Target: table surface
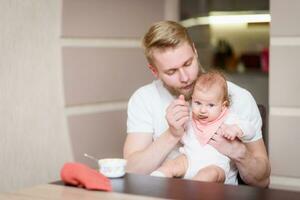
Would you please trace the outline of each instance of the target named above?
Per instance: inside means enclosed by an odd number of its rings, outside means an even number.
[[[164,178],[141,175],[133,174],[128,174],[122,179],[112,179],[113,191],[124,193],[141,195],[164,198],[181,199],[226,200],[242,200],[240,199],[246,200],[250,199],[261,200],[277,200],[281,199],[288,200],[300,199],[300,192],[282,190],[272,189],[266,189],[254,187],[243,185],[238,186],[219,184],[221,183],[207,183],[196,181],[172,178]]]
[[[207,183],[196,181],[172,178],[164,178],[133,174],[126,174],[123,178],[111,179],[112,182],[113,192],[147,196],[152,197],[176,199],[189,199],[222,200],[239,200],[241,199],[246,200],[250,199],[263,200],[277,200],[281,199],[288,200],[300,199],[300,192],[282,190],[272,189],[265,189],[243,185],[237,186],[227,185],[216,183]],[[64,184],[60,181],[55,183],[62,185]]]
[[[113,192],[90,191],[80,188],[66,186],[60,181],[55,182],[52,184],[41,185],[9,194],[0,194],[0,199],[12,199],[16,200],[37,199],[61,199],[65,200],[74,199],[122,199],[126,200],[137,199],[153,199],[157,198],[180,199],[189,199],[222,200],[228,199],[233,200],[246,200],[250,199],[261,200],[277,200],[281,199],[288,200],[300,200],[300,192],[271,189],[265,189],[247,186],[234,186],[215,183],[207,183],[195,181],[171,178],[164,178],[133,174],[126,174],[123,178],[111,179],[113,190]],[[13,195],[14,199],[12,196],[4,196],[7,195]],[[22,196],[24,198],[18,198]],[[35,196],[37,198],[31,198]]]

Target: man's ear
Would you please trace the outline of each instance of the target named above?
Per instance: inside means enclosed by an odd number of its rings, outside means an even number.
[[[157,68],[153,66],[150,64],[148,64],[148,67],[151,71],[154,77],[155,76],[157,79],[158,77],[158,72]]]
[[[194,43],[193,44],[193,50],[197,57],[198,57],[198,53]]]

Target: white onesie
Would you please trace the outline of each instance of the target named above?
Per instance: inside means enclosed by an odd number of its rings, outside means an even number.
[[[215,165],[220,167],[224,170],[225,174],[225,184],[229,184],[236,185],[238,184],[237,177],[228,177],[229,175],[231,164],[232,164],[230,158],[220,153],[212,146],[208,144],[203,145],[202,146],[198,140],[192,125],[192,121],[191,120],[188,122],[186,134],[183,137],[181,142],[182,142],[184,146],[180,148],[180,152],[187,156],[188,164],[188,168],[185,174],[184,178],[189,179],[193,178],[197,174],[199,170],[210,165]],[[254,130],[248,122],[241,120],[239,120],[237,116],[233,114],[228,113],[224,122],[226,124],[235,124],[240,127],[244,134],[240,139],[244,141],[251,140],[255,134]]]

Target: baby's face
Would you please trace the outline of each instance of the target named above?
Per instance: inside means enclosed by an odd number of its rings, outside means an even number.
[[[220,87],[216,86],[214,86],[206,90],[197,90],[196,88],[192,96],[192,109],[193,117],[203,123],[207,123],[215,120],[222,112],[224,108],[225,110],[225,102],[223,102],[223,93]]]

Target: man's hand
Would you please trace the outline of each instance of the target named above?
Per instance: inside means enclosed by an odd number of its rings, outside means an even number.
[[[237,137],[241,138],[243,135],[243,133],[241,129],[236,125],[234,125],[222,124],[220,128],[221,130],[221,135],[229,140],[233,140]]]
[[[184,96],[182,95],[180,95],[178,99],[174,100],[169,106],[167,109],[166,114],[166,118],[169,125],[169,129],[171,133],[174,137],[182,137],[185,131],[185,123],[188,121],[189,117],[189,103],[185,101]]]
[[[219,152],[233,159],[238,156],[238,155],[243,148],[242,149],[243,145],[238,139],[232,140],[228,140],[227,138],[223,137],[223,133],[224,131],[221,127],[213,136],[208,143],[218,150]]]
[[[237,139],[233,140],[229,140],[222,136],[221,129],[219,129],[216,134],[214,134],[212,138],[208,143],[218,150],[221,153],[227,156],[234,161],[239,171],[239,173],[244,182],[248,183],[246,184],[262,187],[267,187],[269,183],[270,179],[269,180],[270,174],[270,164],[268,159],[266,150],[262,139],[252,142],[247,143],[243,143]]]

